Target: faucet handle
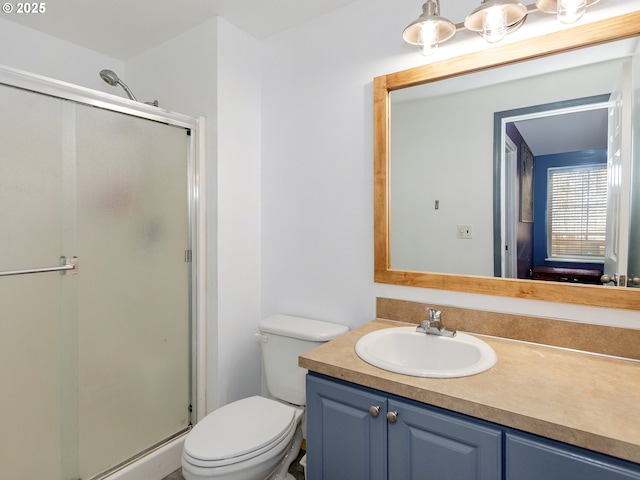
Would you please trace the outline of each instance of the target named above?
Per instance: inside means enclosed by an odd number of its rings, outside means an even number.
[[[429,307],[425,309],[429,313],[429,318],[422,321],[420,325],[416,328],[416,332],[443,336],[448,337],[455,337],[458,331],[454,330],[450,330],[443,326],[441,322],[442,311]]]

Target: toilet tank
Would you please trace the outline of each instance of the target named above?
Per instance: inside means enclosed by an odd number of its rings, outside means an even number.
[[[305,377],[307,370],[298,366],[298,356],[347,332],[349,327],[332,323],[304,318],[278,314],[267,318],[260,323],[262,354],[268,392],[275,398],[297,405],[306,405]]]

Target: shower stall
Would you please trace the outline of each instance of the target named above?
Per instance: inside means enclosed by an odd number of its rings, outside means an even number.
[[[0,69],[0,338],[0,477],[15,480],[69,480],[102,478],[189,430],[195,403],[195,337],[196,296],[198,136],[202,120],[60,82],[5,68]]]

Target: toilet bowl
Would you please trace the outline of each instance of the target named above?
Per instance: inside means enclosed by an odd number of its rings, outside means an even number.
[[[348,331],[345,326],[308,319],[283,315],[275,315],[261,322],[258,336],[262,343],[262,352],[268,391],[277,399],[255,396],[235,401],[212,412],[194,426],[185,439],[182,460],[182,470],[185,480],[294,480],[288,473],[289,466],[298,456],[303,436],[301,425],[306,402],[305,387],[306,370],[296,366],[299,355]]]
[[[229,480],[283,480],[287,478],[287,471],[290,464],[297,456],[302,438],[302,431],[300,427],[303,408],[284,404],[275,400],[255,396],[236,401],[215,411],[195,426],[186,438],[182,459],[184,480],[202,480],[206,479]],[[281,465],[284,460],[289,460],[285,467]]]

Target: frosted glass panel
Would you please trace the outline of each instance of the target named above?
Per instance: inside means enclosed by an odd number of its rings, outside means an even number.
[[[0,86],[0,103],[3,112],[0,116],[0,217],[2,248],[0,252],[0,269],[7,270],[55,265],[59,264],[60,248],[60,226],[62,167],[61,133],[62,129],[62,101],[48,97],[5,86]],[[46,246],[42,245],[43,236],[49,240]]]
[[[0,399],[0,477],[10,479],[26,479],[57,480],[62,478],[62,450],[61,423],[64,393],[61,372],[61,286],[67,279],[58,272],[35,275],[0,277]],[[62,151],[61,142],[63,101],[4,86],[0,86],[0,242],[0,271],[56,266],[64,253],[61,249],[62,173]]]
[[[59,266],[61,256],[80,258],[77,276],[54,272],[0,277],[0,477],[15,480],[70,480],[90,478],[128,460],[186,428],[189,424],[190,390],[190,348],[191,264],[185,261],[185,251],[190,249],[188,163],[190,138],[184,129],[2,85],[0,89],[0,272]]]
[[[185,250],[189,248],[187,163],[188,137],[184,129],[80,105],[77,111],[77,228],[78,256],[83,260],[78,278],[79,358],[79,415],[80,473],[83,479],[125,460],[134,454],[186,427],[189,422],[189,354],[190,264],[185,262]]]

